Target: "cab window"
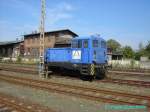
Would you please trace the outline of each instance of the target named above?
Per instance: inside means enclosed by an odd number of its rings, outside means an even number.
[[[88,48],[88,40],[84,40],[83,45],[84,48]]]
[[[77,48],[77,41],[73,41],[72,44],[72,48]]]
[[[78,40],[78,48],[82,48],[82,40]]]
[[[106,42],[105,41],[101,41],[101,48],[106,48]]]
[[[98,47],[98,40],[93,40],[93,47]]]
[[[74,40],[72,43],[72,48],[81,48],[82,46],[82,41],[80,40]]]

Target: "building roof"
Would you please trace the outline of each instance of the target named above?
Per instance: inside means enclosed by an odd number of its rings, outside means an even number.
[[[62,32],[68,32],[72,34],[73,35],[75,36],[73,37],[78,36],[77,34],[68,29],[63,29],[61,30],[57,30],[53,31],[45,32],[45,34],[50,34]],[[26,38],[27,38],[31,36],[41,35],[39,34],[41,33],[33,33],[31,34],[27,34],[23,36]]]
[[[105,41],[103,38],[97,35],[93,35],[89,36],[82,36],[75,38],[74,39],[74,40],[83,39],[93,39],[91,40],[95,39],[98,39],[104,41]]]
[[[23,40],[18,40],[14,41],[10,41],[0,42],[1,47],[2,45],[6,45],[15,44],[23,42]]]

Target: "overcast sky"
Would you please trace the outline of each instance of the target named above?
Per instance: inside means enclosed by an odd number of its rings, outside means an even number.
[[[139,42],[146,44],[149,39],[150,41],[150,0],[46,0],[46,31],[57,30],[67,28],[71,30],[81,36],[84,36],[96,34],[100,34],[103,38],[107,40],[113,38],[120,42],[123,46],[126,45],[130,45],[135,49],[139,48],[138,47]],[[16,40],[16,38],[21,38],[22,35],[30,33],[35,30],[39,30],[40,16],[40,0],[0,0],[0,41]]]

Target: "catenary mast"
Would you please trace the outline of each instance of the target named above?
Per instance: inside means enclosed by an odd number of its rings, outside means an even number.
[[[45,71],[44,65],[45,67],[44,60],[44,54],[45,44],[44,46],[45,40],[45,33],[44,35],[45,31],[45,8],[46,2],[45,4],[46,1],[45,0],[41,0],[41,13],[40,28],[40,53],[39,57],[40,61],[40,68],[39,75],[41,78],[43,74],[44,76],[44,69]]]

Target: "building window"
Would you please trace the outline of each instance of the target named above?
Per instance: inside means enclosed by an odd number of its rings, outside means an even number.
[[[30,37],[28,40],[28,44],[31,44],[32,43],[32,39]]]
[[[48,42],[52,41],[51,40],[49,36],[48,38]]]
[[[40,38],[38,38],[37,37],[36,42],[39,43]]]
[[[35,44],[37,42],[37,38],[35,36]]]
[[[32,41],[32,43],[35,43],[35,38],[33,38]]]
[[[27,47],[27,51],[29,54],[31,49],[29,47],[28,49]]]
[[[28,39],[28,44],[30,44],[30,39]]]
[[[59,37],[64,37],[65,35],[65,34],[61,32],[61,33],[58,34]]]

